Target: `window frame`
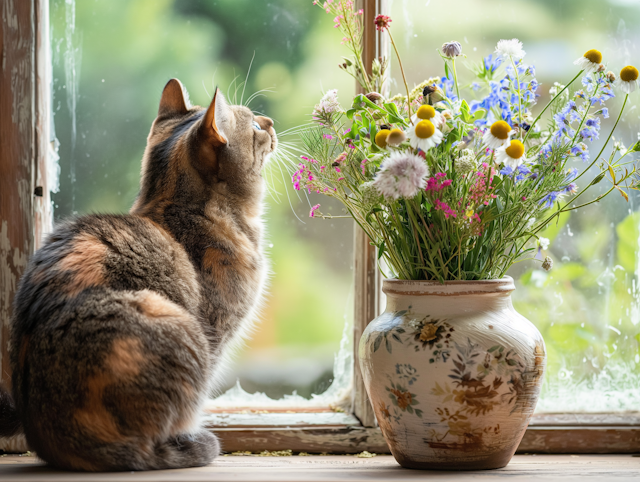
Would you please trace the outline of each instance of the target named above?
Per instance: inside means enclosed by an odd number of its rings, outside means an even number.
[[[4,84],[13,88],[0,90],[0,137],[3,147],[0,151],[0,304],[0,382],[10,384],[8,339],[11,302],[17,288],[17,282],[26,265],[27,257],[40,247],[43,233],[50,231],[54,222],[46,174],[46,163],[51,150],[51,86],[52,72],[49,31],[49,0],[6,0],[9,11],[15,21],[10,25],[2,24],[6,68],[0,72]],[[353,386],[349,410],[345,413],[336,412],[330,408],[314,410],[254,410],[247,413],[209,411],[204,418],[205,426],[217,434],[226,452],[240,451],[287,450],[310,452],[355,453],[365,450],[376,453],[389,453],[388,447],[382,436],[367,396],[357,361],[354,365]],[[640,453],[640,414],[558,414],[535,415],[518,449],[518,453]],[[354,242],[354,352],[365,328],[380,312],[381,277],[376,265],[376,253],[363,231],[356,224]],[[355,7],[364,11],[363,51],[365,64],[369,66],[376,56],[387,55],[389,50],[386,40],[374,27],[373,20],[377,14],[389,12],[389,0],[357,0]],[[27,449],[23,438],[0,439],[0,450],[23,451]],[[24,107],[21,122],[13,122],[18,98]]]

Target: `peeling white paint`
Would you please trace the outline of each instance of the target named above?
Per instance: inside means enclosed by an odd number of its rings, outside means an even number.
[[[5,325],[9,325],[10,316],[11,296],[16,290],[19,277],[18,273],[22,273],[27,264],[28,259],[28,255],[26,251],[12,246],[8,234],[8,225],[7,221],[3,220],[0,229],[0,319],[3,320]],[[3,343],[0,337],[0,346]]]

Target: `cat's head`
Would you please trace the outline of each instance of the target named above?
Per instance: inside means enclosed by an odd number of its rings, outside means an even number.
[[[255,198],[261,196],[263,183],[261,172],[270,155],[276,149],[277,141],[272,119],[255,115],[247,107],[228,104],[220,91],[216,89],[213,99],[207,108],[191,105],[186,91],[177,79],[171,79],[163,90],[157,117],[153,123],[148,139],[142,167],[141,189],[133,211],[150,211],[142,206],[156,205],[162,201],[183,201],[190,202],[206,201],[213,193],[233,199]]]

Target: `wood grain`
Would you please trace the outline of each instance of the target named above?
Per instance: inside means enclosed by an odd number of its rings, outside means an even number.
[[[0,34],[2,41],[2,68],[0,72],[0,264],[0,379],[7,384],[10,380],[8,337],[12,301],[17,288],[18,281],[35,246],[34,237],[34,200],[35,106],[35,53],[36,49],[35,28],[35,6],[33,0],[3,0],[1,7],[2,20]]]
[[[0,458],[0,480],[7,482],[30,480],[55,482],[62,481],[177,481],[184,482],[199,481],[272,482],[379,481],[399,482],[413,480],[443,481],[480,480],[487,482],[511,480],[532,481],[580,481],[586,478],[590,482],[608,482],[614,480],[618,482],[637,481],[640,473],[640,458],[629,456],[549,456],[521,455],[515,457],[508,466],[500,470],[473,472],[448,472],[422,471],[402,469],[391,456],[379,456],[372,458],[357,458],[353,456],[311,456],[271,457],[237,456],[220,457],[207,467],[165,471],[110,473],[91,474],[56,471],[48,468],[32,457],[19,457],[15,456]]]

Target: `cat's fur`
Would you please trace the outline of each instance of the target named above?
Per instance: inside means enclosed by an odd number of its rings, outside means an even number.
[[[157,117],[152,126],[142,164],[141,191],[129,215],[88,215],[59,225],[29,262],[14,302],[11,345],[13,403],[7,393],[0,394],[0,436],[18,431],[20,423],[31,449],[41,458],[58,468],[93,471],[163,469],[206,465],[220,452],[217,438],[199,426],[199,412],[213,385],[226,349],[238,337],[260,301],[266,270],[261,244],[263,180],[260,173],[267,156],[277,147],[273,122],[241,106],[228,106],[218,91],[208,109],[191,107],[180,82],[173,78],[164,88]]]

